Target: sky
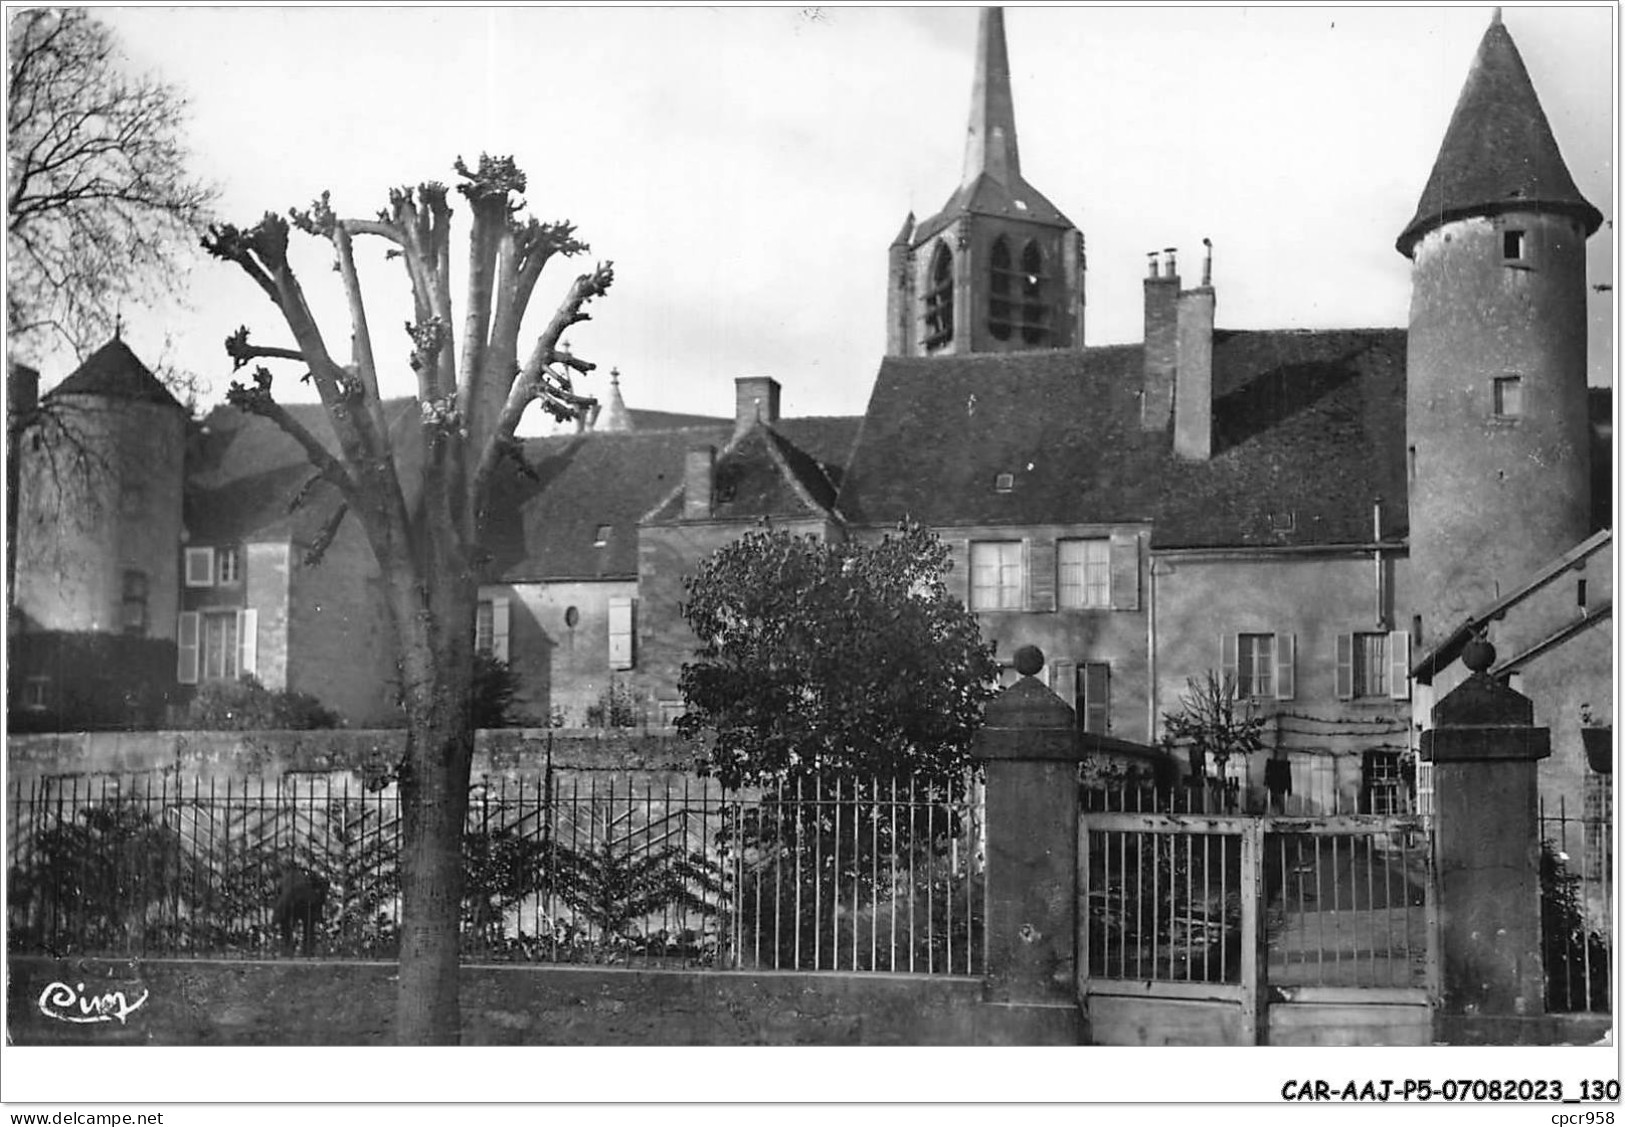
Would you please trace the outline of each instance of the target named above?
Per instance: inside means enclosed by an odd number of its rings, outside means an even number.
[[[884,348],[886,249],[910,209],[923,218],[939,209],[958,183],[970,100],[975,8],[697,7],[673,8],[102,8],[137,70],[153,70],[188,91],[196,172],[220,185],[219,216],[244,225],[330,191],[341,214],[373,215],[393,185],[454,179],[453,158],[511,152],[528,174],[531,213],[574,220],[596,259],[615,261],[615,286],[566,337],[574,351],[601,366],[583,390],[602,395],[613,366],[630,407],[730,415],[735,376],[775,376],[787,415],[862,413]],[[1406,324],[1409,268],[1393,242],[1411,216],[1492,8],[1477,7],[1009,8],[1006,21],[1023,174],[1086,234],[1089,345],[1139,341],[1145,252],[1178,246],[1191,275],[1204,236],[1213,239],[1220,328],[1364,327]],[[1614,195],[1613,7],[1507,8],[1504,12],[1577,183],[1610,222],[1590,243],[1589,282],[1612,284]],[[191,273],[189,309],[129,315],[125,337],[138,353],[195,372],[218,401],[232,377],[220,342],[241,323],[262,343],[288,343],[274,309],[235,267],[199,257]],[[363,270],[388,393],[408,394],[405,275],[370,245]],[[324,244],[312,242],[299,260],[331,342],[349,336]],[[1591,383],[1611,383],[1614,293],[1593,291]],[[530,309],[529,334],[538,330],[583,260],[553,264]],[[286,399],[302,391],[290,371],[278,384]]]

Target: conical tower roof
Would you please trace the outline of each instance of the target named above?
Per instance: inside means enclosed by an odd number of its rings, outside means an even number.
[[[1397,240],[1398,251],[1409,257],[1417,241],[1432,228],[1466,215],[1485,215],[1508,210],[1562,211],[1582,219],[1588,235],[1601,226],[1602,214],[1582,196],[1566,166],[1520,54],[1497,11],[1481,42],[1415,215]]]
[[[631,414],[626,406],[620,389],[618,369],[611,369],[611,385],[606,405],[596,421],[593,428],[596,432],[609,433],[626,433],[634,430]]]
[[[176,399],[119,337],[115,337],[92,355],[77,369],[49,392],[48,396],[71,395],[94,395],[103,397],[156,403],[184,410]]]

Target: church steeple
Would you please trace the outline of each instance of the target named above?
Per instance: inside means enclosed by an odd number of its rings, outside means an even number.
[[[1081,233],[1049,200],[1023,178],[1020,165],[1003,9],[989,8],[980,13],[962,180],[941,211],[919,222],[907,221],[888,252],[888,355],[924,355],[1082,347],[1084,258]]]
[[[1002,8],[984,8],[980,13],[971,112],[968,130],[962,186],[972,185],[984,172],[1007,184],[1020,179],[1019,155]]]

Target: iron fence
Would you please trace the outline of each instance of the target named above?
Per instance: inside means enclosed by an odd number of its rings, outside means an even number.
[[[635,965],[975,974],[981,971],[982,840],[978,790],[972,781],[805,779],[768,790],[725,792],[714,780],[675,774],[547,769],[532,777],[494,778],[472,787],[464,839],[463,951],[466,959]],[[346,775],[300,775],[270,780],[178,783],[169,777],[36,779],[13,787],[9,799],[8,941],[11,950],[91,955],[395,957],[400,923],[400,810],[395,787],[367,791]]]
[[[1567,805],[1566,796],[1560,796],[1554,812],[1542,798],[1539,811],[1541,840],[1540,895],[1546,1009],[1550,1012],[1611,1012],[1613,855],[1611,776],[1592,775],[1587,778],[1586,806],[1577,817]]]

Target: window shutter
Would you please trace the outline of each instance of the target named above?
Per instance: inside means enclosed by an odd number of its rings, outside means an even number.
[[[257,674],[257,609],[245,609],[238,612],[239,670],[239,676]]]
[[[1138,533],[1113,533],[1110,539],[1110,567],[1111,605],[1114,610],[1139,610],[1139,584],[1140,576],[1139,545],[1140,539]]]
[[[626,596],[614,596],[609,601],[609,664],[612,669],[631,669],[634,663],[632,599]]]
[[[1077,694],[1076,663],[1069,660],[1060,660],[1050,663],[1051,689],[1068,707],[1076,709],[1077,702],[1076,698]]]
[[[1295,695],[1295,639],[1293,634],[1282,633],[1276,635],[1275,653],[1276,663],[1276,698],[1280,700],[1293,700]]]
[[[200,615],[196,612],[182,612],[179,616],[177,633],[178,649],[177,681],[181,684],[196,685],[198,681]]]
[[[495,660],[505,663],[509,663],[509,599],[505,597],[496,597],[491,600],[492,612],[492,631],[491,654]]]
[[[1220,641],[1220,672],[1221,684],[1234,685],[1237,679],[1237,634],[1222,634]]]
[[[210,548],[185,548],[184,553],[184,586],[191,588],[205,588],[213,585],[215,565],[214,550]]]
[[[1056,610],[1057,552],[1056,542],[1049,538],[1029,540],[1027,552],[1027,609],[1031,611],[1052,611]]]
[[[1390,696],[1397,700],[1410,699],[1409,673],[1410,657],[1410,634],[1406,631],[1392,631],[1389,635],[1388,645],[1389,657],[1389,684]]]
[[[1083,688],[1084,704],[1084,731],[1104,735],[1109,731],[1110,713],[1109,687],[1110,675],[1110,666],[1105,663],[1089,663],[1084,666]]]
[[[1335,684],[1337,700],[1350,700],[1353,696],[1353,658],[1354,640],[1352,634],[1343,633],[1336,636],[1335,669]]]
[[[969,543],[967,539],[944,539],[943,543],[948,547],[952,567],[944,578],[948,593],[969,608],[970,605],[971,567]]]

